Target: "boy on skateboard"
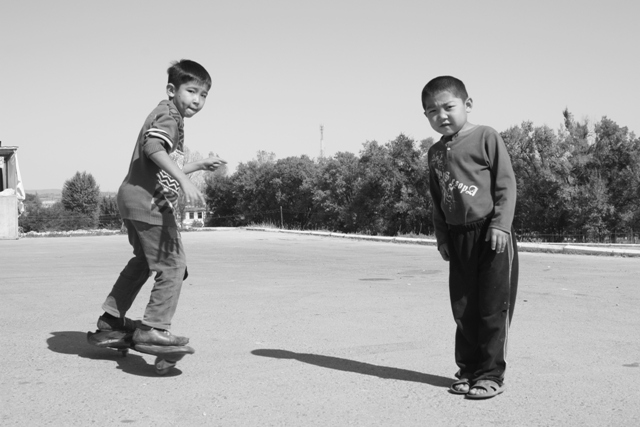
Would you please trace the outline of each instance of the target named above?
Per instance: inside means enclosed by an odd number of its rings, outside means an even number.
[[[184,143],[183,120],[194,116],[203,108],[212,83],[209,73],[198,63],[188,60],[175,61],[168,70],[167,99],[160,102],[146,119],[139,134],[131,160],[129,171],[118,191],[117,200],[119,211],[126,227],[134,255],[122,271],[102,306],[105,313],[98,318],[97,327],[100,332],[120,331],[133,334],[132,343],[144,346],[185,346],[190,339],[170,334],[171,322],[176,310],[183,281],[187,276],[186,258],[175,216],[179,188],[183,191],[186,203],[204,202],[203,195],[186,175],[199,170],[215,170],[226,161],[214,156],[184,165],[183,149]],[[142,320],[134,322],[125,316],[141,288],[154,271],[155,281]]]
[[[428,150],[430,189],[434,205],[433,215],[438,248],[442,258],[450,263],[449,287],[452,310],[457,327],[455,339],[455,359],[459,369],[456,375],[458,379],[449,387],[452,393],[465,395],[471,399],[490,398],[504,391],[504,381],[508,332],[514,309],[518,276],[518,262],[516,241],[512,226],[516,200],[516,181],[505,145],[499,134],[490,127],[470,124],[466,119],[474,104],[461,80],[448,76],[442,76],[429,81],[422,91],[422,106],[432,128],[443,137]]]

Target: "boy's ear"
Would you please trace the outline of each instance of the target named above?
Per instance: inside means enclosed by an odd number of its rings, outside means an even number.
[[[171,99],[175,96],[176,90],[175,86],[171,83],[168,83],[166,89],[167,94],[169,98],[170,99]]]
[[[465,108],[467,113],[471,112],[471,111],[473,107],[473,102],[472,98],[469,97],[465,102]]]

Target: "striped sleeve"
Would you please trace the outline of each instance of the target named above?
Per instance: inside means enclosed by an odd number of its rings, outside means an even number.
[[[156,111],[155,116],[148,126],[144,133],[144,151],[147,157],[163,148],[168,154],[175,150],[179,141],[179,124],[176,119],[171,113],[169,108],[161,104]]]
[[[157,128],[151,128],[145,132],[145,139],[153,138],[157,138],[163,141],[166,149],[170,152],[173,147],[173,142],[170,135],[165,131],[161,129]]]

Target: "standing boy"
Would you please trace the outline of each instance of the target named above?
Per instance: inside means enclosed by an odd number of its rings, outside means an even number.
[[[182,60],[172,64],[168,71],[167,100],[162,100],[146,119],[138,137],[131,161],[129,171],[118,191],[117,200],[120,213],[126,227],[134,255],[121,273],[102,307],[105,312],[98,320],[97,326],[100,331],[114,331],[133,332],[133,341],[137,344],[169,346],[182,346],[188,343],[188,338],[172,335],[169,331],[177,305],[183,281],[187,276],[186,258],[175,216],[179,188],[183,191],[187,203],[204,201],[203,195],[189,179],[186,174],[201,170],[214,170],[226,162],[218,157],[211,157],[188,164],[184,164],[183,146],[184,142],[183,119],[192,117],[203,108],[212,83],[210,75],[200,64],[189,60]],[[124,316],[152,272],[156,272],[154,285],[141,322],[134,322]]]
[[[459,370],[449,391],[456,394],[466,394],[467,398],[478,399],[493,397],[504,390],[508,330],[513,314],[517,289],[518,265],[516,241],[512,227],[516,198],[516,181],[505,145],[499,134],[490,127],[470,124],[466,118],[474,105],[461,81],[451,76],[441,76],[430,81],[422,90],[422,105],[431,127],[443,137],[428,150],[430,189],[434,205],[433,213],[438,249],[444,260],[450,262],[449,290],[453,314],[457,327],[455,339],[455,357]]]

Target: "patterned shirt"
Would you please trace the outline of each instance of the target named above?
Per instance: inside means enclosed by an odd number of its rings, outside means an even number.
[[[150,156],[158,151],[165,150],[181,170],[184,164],[184,124],[183,119],[171,101],[165,99],[149,114],[139,134],[131,161],[129,171],[118,191],[117,201],[122,218],[139,221],[154,225],[177,226],[174,212],[177,206],[179,187],[178,182],[160,168],[151,160]]]

